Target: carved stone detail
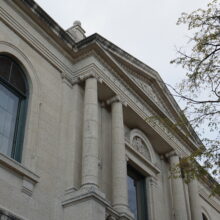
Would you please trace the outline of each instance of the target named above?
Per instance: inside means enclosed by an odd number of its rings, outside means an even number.
[[[151,163],[155,164],[156,162],[155,153],[153,148],[150,142],[146,136],[141,130],[137,129],[132,129],[130,132],[130,143],[133,149],[144,156],[147,160],[151,161]]]
[[[136,136],[134,137],[133,138],[132,143],[132,147],[138,152],[143,155],[146,159],[151,160],[151,158],[149,150],[145,143],[140,137]]]
[[[150,82],[146,82],[146,80],[144,80],[144,81],[136,77],[129,73],[129,75],[140,87],[151,100],[158,106],[170,117],[174,120],[175,120],[171,113],[170,112],[166,107],[159,95],[153,87],[153,86],[149,85],[151,84]]]

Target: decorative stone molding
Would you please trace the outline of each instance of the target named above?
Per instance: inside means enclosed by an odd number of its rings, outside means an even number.
[[[2,7],[0,7],[0,16],[7,24],[10,27],[23,39],[24,39],[26,43],[32,47],[38,52],[51,64],[57,69],[61,72],[67,72],[71,77],[72,73],[72,70],[59,59],[53,54],[43,42],[38,39],[26,28],[18,22],[15,17],[10,14]],[[73,47],[67,43],[66,44],[71,51]]]
[[[89,70],[89,71],[82,74],[77,75],[79,76],[74,77],[70,77],[69,74],[63,73],[61,75],[62,81],[72,88],[73,86],[73,85],[83,82],[89,78],[96,78],[99,83],[102,83],[103,81],[101,77],[96,73],[92,70]]]
[[[153,148],[150,142],[147,138],[145,134],[141,131],[137,129],[134,129],[130,131],[130,143],[131,145],[134,149],[136,151],[143,155],[145,158],[153,163],[155,163],[156,162],[155,155]]]
[[[110,206],[109,202],[106,199],[104,193],[103,193],[96,188],[91,186],[92,187],[86,187],[79,189],[81,190],[75,191],[70,191],[65,193],[62,201],[62,205],[64,208],[70,206],[74,205],[74,204],[84,200],[87,200],[91,198],[95,199],[97,201],[104,206]]]
[[[107,213],[106,216],[106,220],[116,220],[116,217],[112,215]]]
[[[146,172],[146,176],[149,175],[154,176],[160,173],[161,171],[159,167],[155,164],[148,160],[142,155],[135,150],[134,149],[131,145],[130,143],[125,140],[126,150],[126,155],[128,158],[128,160],[135,164],[143,170],[147,171]]]
[[[171,151],[165,154],[165,157],[168,159],[170,159],[170,157],[175,156],[179,156],[177,152],[173,150],[174,151]]]
[[[72,187],[68,188],[65,190],[65,194],[73,193],[74,192],[78,190],[76,187]]]
[[[152,177],[148,177],[149,179],[150,186],[157,187],[158,183],[158,180],[154,177],[150,176]]]
[[[106,208],[106,220],[134,220],[133,214],[129,211],[127,212],[129,213],[123,213],[121,214],[116,211],[116,210],[109,206],[107,207]]]
[[[129,78],[137,84],[140,89],[146,94],[148,98],[158,106],[159,105],[160,106],[160,110],[168,116],[173,120],[175,121],[176,120],[172,112],[170,112],[169,108],[168,108],[155,87],[150,79],[153,79],[154,83],[156,80],[159,86],[160,85],[161,86],[163,90],[167,91],[168,90],[163,87],[165,87],[163,82],[161,80],[159,76],[158,78],[158,73],[154,71],[154,76],[149,73],[149,68],[146,75],[146,70],[144,71],[145,75],[139,74],[136,72],[132,70],[123,63],[120,62],[120,59],[114,58],[117,57],[117,54],[110,52],[113,56],[115,61],[116,62],[121,66],[126,75],[128,75]],[[121,59],[123,59],[122,56]]]
[[[71,79],[67,77],[69,76],[63,74],[61,75],[62,79],[63,84],[64,83],[71,88],[73,87],[73,83]]]
[[[125,102],[119,95],[115,95],[117,96],[114,96],[106,101],[107,105],[110,105],[115,102],[120,102],[123,104],[121,105],[127,106],[127,102]]]
[[[32,196],[33,191],[35,183],[30,179],[26,177],[23,177],[22,187],[21,191],[29,196]]]
[[[218,212],[220,212],[220,206],[214,199],[214,197],[210,197],[210,193],[209,195],[204,189],[200,189],[199,192],[199,196],[202,198],[212,207]]]
[[[0,219],[3,220],[27,220],[27,219],[18,215],[13,213],[5,208],[4,208],[0,206]]]
[[[39,176],[38,176],[31,171],[29,170],[21,164],[14,160],[1,153],[0,154],[0,165],[7,168],[8,169],[22,177],[22,182],[21,191],[29,196],[32,196],[35,184],[37,184],[39,181]]]
[[[171,113],[169,112],[165,106],[165,105],[162,100],[156,92],[152,85],[151,86],[149,81],[147,84],[146,80],[144,81],[130,74],[129,74],[132,79],[139,85],[150,99],[165,112],[171,117]]]
[[[100,84],[101,83],[103,82],[103,81],[99,75],[95,72],[91,70],[92,71],[90,71],[87,73],[79,76],[78,78],[80,81],[84,81],[89,78],[96,78]]]
[[[146,157],[146,159],[151,160],[151,158],[149,150],[146,145],[142,138],[141,138],[138,136],[134,136],[132,142],[132,147],[140,153]]]

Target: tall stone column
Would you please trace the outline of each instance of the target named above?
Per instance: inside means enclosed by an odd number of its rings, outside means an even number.
[[[85,85],[83,123],[83,129],[82,152],[82,172],[81,189],[74,191],[70,191],[65,194],[62,203],[64,210],[64,220],[98,220],[105,219],[105,214],[108,203],[105,198],[105,194],[100,191],[98,181],[98,104],[97,83],[97,79],[91,73],[82,76],[80,79],[83,80],[85,79]]]
[[[197,180],[193,180],[188,184],[189,196],[190,203],[191,215],[191,219],[194,220],[201,220],[202,218],[201,208],[199,202],[199,198],[198,189]]]
[[[86,79],[85,84],[85,88],[84,109],[84,113],[83,134],[83,138],[82,161],[82,187],[87,186],[92,186],[96,188],[98,188],[98,104],[97,83],[97,79],[93,77],[91,77]]]
[[[124,132],[123,113],[123,108],[122,104],[119,99],[120,98],[116,96],[111,99],[108,103],[111,103],[112,117],[112,185],[113,195],[112,199],[113,203],[113,206],[118,212],[123,213],[127,213],[128,209],[128,200],[127,177],[127,168],[125,152]]]
[[[172,190],[173,202],[174,210],[175,220],[187,220],[187,213],[185,197],[184,193],[183,182],[182,178],[173,178],[171,179],[172,183]],[[177,154],[173,151],[167,155],[170,161],[170,163],[171,167],[175,167],[179,162],[179,158]]]

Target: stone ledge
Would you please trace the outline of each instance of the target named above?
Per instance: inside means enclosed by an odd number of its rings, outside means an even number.
[[[123,213],[118,213],[115,209],[111,207],[107,207],[106,210],[106,220],[134,220],[134,217],[132,213],[128,210],[127,212]]]
[[[75,192],[75,188],[69,189],[67,189],[62,202],[62,206],[65,208],[75,205],[79,203],[84,202],[90,200],[94,200],[104,207],[106,211],[106,219],[109,220],[134,220],[134,218],[130,212],[128,211],[121,213],[120,213],[113,208],[108,200],[106,200],[105,195],[104,193],[103,193],[98,189],[94,187],[90,186],[91,187],[83,187],[76,191]]]
[[[68,189],[64,195],[63,202],[62,200],[62,205],[64,208],[75,204],[84,200],[94,199],[95,200],[105,207],[108,206],[110,206],[109,202],[106,199],[104,193],[103,193],[97,189],[93,187],[84,187],[86,188],[82,188],[77,191],[69,191]]]
[[[35,184],[39,182],[39,179],[40,177],[28,169],[18,162],[12,159],[1,153],[0,154],[0,166],[1,164],[4,169],[4,167],[12,171],[21,176],[22,180],[22,182],[21,191],[29,196],[32,196]]]
[[[1,153],[0,154],[0,165],[9,169],[13,171],[23,177],[25,177],[30,180],[35,184],[39,182],[39,179],[40,177],[28,169],[18,162],[12,159]]]
[[[14,220],[29,220],[25,218],[16,214],[11,211],[0,205],[0,219],[4,220],[5,219],[7,220],[8,218]],[[4,216],[1,216],[2,215]]]

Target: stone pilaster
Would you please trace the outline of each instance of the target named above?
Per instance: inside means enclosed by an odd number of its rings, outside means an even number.
[[[122,213],[126,213],[128,210],[128,200],[127,177],[127,167],[125,151],[124,133],[123,112],[123,107],[122,103],[119,98],[117,96],[112,98],[112,99],[108,101],[108,104],[111,104],[112,116],[112,192],[113,190],[112,200],[113,206],[118,212]]]
[[[173,204],[175,220],[187,220],[187,213],[185,197],[184,193],[183,182],[182,178],[175,178],[173,176],[171,180],[172,184],[172,190]],[[174,151],[166,155],[169,159],[171,168],[176,166],[179,162],[179,158],[177,154]]]
[[[63,163],[59,162],[59,166],[62,166],[61,170],[64,170],[65,174],[66,189],[75,189],[74,172],[75,146],[74,148],[75,143],[75,139],[74,134],[75,136],[74,115],[72,109],[76,108],[75,98],[74,96],[73,87],[70,81],[68,81],[63,75],[62,82],[62,106],[60,122],[60,147],[59,154],[63,161]]]
[[[91,77],[87,78],[85,82],[85,90],[84,107],[84,111],[83,134],[83,139],[82,160],[82,187],[87,186],[92,186],[96,188],[98,188],[98,104],[97,83],[97,79],[91,76]]]
[[[192,220],[198,220],[202,219],[201,209],[199,201],[199,197],[198,190],[197,180],[195,179],[193,180],[188,184],[189,196],[190,203],[191,217]]]
[[[157,182],[156,178],[150,176],[146,178],[146,182],[149,183],[145,186],[147,187],[146,190],[148,193],[148,198],[150,202],[148,205],[148,209],[149,213],[148,214],[150,218],[150,219],[154,220],[158,219],[156,217],[157,208],[157,204],[156,204],[158,199],[157,195],[156,191],[157,193]]]

